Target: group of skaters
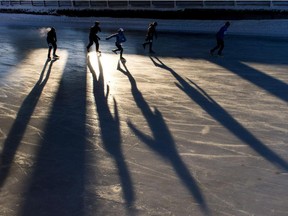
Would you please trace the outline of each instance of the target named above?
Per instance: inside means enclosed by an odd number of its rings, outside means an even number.
[[[117,32],[105,38],[108,40],[112,38],[115,38],[115,43],[116,49],[111,50],[116,54],[118,53],[116,52],[120,52],[120,59],[124,59],[123,56],[123,50],[122,43],[126,42],[126,38],[124,34],[124,30],[123,28],[119,28]],[[102,53],[99,49],[99,42],[100,38],[96,33],[101,32],[100,23],[99,21],[96,21],[94,25],[90,28],[89,39],[89,43],[87,46],[87,52],[89,52],[91,46],[95,43],[97,53]],[[157,38],[157,32],[156,30],[157,22],[152,22],[154,23],[150,23],[148,28],[147,33],[145,40],[146,41],[142,44],[144,49],[146,48],[146,45],[149,45],[149,51],[150,53],[154,53],[153,49],[152,51],[152,46],[154,37]]]
[[[212,56],[217,49],[217,54],[222,57],[222,52],[224,48],[224,37],[230,25],[230,22],[226,22],[219,30],[216,34],[216,39],[217,45],[210,50],[210,53]],[[122,43],[126,42],[126,38],[124,34],[124,28],[119,28],[117,32],[107,37],[106,36],[106,40],[113,38],[115,38],[115,44],[116,48],[111,51],[115,53],[120,52],[120,59],[124,61]],[[99,49],[99,42],[100,38],[97,34],[101,32],[100,23],[99,21],[96,21],[90,29],[89,36],[89,42],[87,46],[87,52],[89,52],[91,46],[95,43],[97,53],[102,53]],[[149,52],[154,53],[152,48],[153,44],[153,39],[156,38],[157,40],[157,33],[156,28],[158,24],[157,22],[153,22],[149,24],[146,36],[145,41],[142,45],[145,51],[147,44],[149,47]],[[60,56],[56,55],[57,45],[57,41],[56,30],[52,27],[50,31],[47,33],[48,53],[48,60],[51,60],[51,52],[53,47],[53,58],[56,59]]]

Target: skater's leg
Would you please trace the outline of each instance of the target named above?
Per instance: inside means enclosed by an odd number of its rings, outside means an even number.
[[[120,58],[123,58],[123,48],[121,48],[120,53]]]
[[[87,46],[87,50],[88,52],[90,48],[93,44],[93,41],[90,37],[89,42],[89,44]]]
[[[214,51],[218,49],[219,49],[221,42],[221,40],[217,39],[217,44],[214,48],[210,50],[210,52],[212,55]]]
[[[52,46],[49,45],[48,52],[48,58],[51,58],[51,54]]]
[[[93,44],[93,42],[89,42],[89,44],[87,45],[87,49],[88,51]]]
[[[52,45],[53,45],[53,56],[56,56],[57,45],[55,41]]]
[[[151,41],[150,40],[149,47],[149,51],[150,53],[154,53],[153,49],[152,51],[153,42]]]
[[[99,41],[97,40],[95,40],[96,52],[99,52]]]
[[[153,37],[147,36],[145,40],[146,42],[145,41],[142,45],[145,50],[146,46],[146,45],[150,45],[151,41],[152,43]]]
[[[122,54],[121,53],[123,53],[123,49],[121,45],[122,44],[120,44],[116,42],[115,44],[117,48],[117,49],[112,50],[113,52],[117,54],[117,51],[121,51],[120,52],[120,58]]]
[[[224,48],[224,40],[220,41],[218,53],[218,55],[222,55],[222,52]]]
[[[212,55],[214,51],[219,48],[217,44],[213,49],[210,50],[210,52]]]
[[[120,51],[120,58],[124,58],[122,57],[123,53],[123,48],[121,44],[117,44],[118,51]]]
[[[142,45],[145,50],[146,46],[147,45],[151,42],[147,41],[149,42],[144,42]]]

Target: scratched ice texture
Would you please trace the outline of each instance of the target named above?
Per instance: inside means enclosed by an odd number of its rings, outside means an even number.
[[[89,30],[96,18],[77,18],[4,14],[0,14],[0,123],[0,216],[36,216],[161,215],[222,216],[226,215],[247,216],[288,216],[288,107],[288,65],[287,52],[288,25],[286,20],[246,20],[233,21],[225,39],[224,57],[210,56],[209,51],[215,44],[214,34],[225,21],[158,20],[158,39],[154,41],[155,54],[151,55],[142,47],[149,22],[154,21],[147,19],[123,19],[99,18],[102,30],[99,34],[101,55],[96,54],[94,45],[88,54],[86,48]],[[113,40],[106,41],[105,37],[117,31],[120,27],[124,28],[127,40],[123,45],[126,62],[119,61],[119,56],[110,51],[116,47]],[[52,25],[56,28],[59,60],[47,61],[46,32]]]

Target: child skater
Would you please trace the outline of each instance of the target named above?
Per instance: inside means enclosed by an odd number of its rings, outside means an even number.
[[[125,60],[122,55],[123,55],[123,50],[122,43],[125,42],[126,42],[126,38],[124,34],[124,30],[121,28],[120,28],[117,33],[115,33],[107,37],[106,40],[110,40],[108,39],[115,37],[116,39],[115,46],[116,44],[117,49],[112,50],[116,55],[118,50],[119,52],[120,50],[120,58],[121,60]]]

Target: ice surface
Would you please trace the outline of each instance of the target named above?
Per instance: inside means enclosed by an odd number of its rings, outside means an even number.
[[[233,21],[227,37],[223,57],[209,56],[209,49],[215,45],[214,33],[225,21],[194,21],[158,20],[159,36],[154,45],[155,55],[148,55],[141,45],[145,37],[147,25],[152,20],[99,18],[102,28],[100,44],[101,56],[96,54],[95,47],[87,54],[88,30],[96,18],[77,18],[0,14],[1,43],[0,64],[0,146],[1,152],[0,171],[0,216],[35,215],[76,215],[215,215],[236,215],[283,216],[288,214],[288,148],[287,144],[288,132],[288,102],[287,25],[287,20]],[[114,47],[114,41],[104,41],[105,37],[116,31],[120,27],[124,27],[127,38],[124,48],[125,63],[119,61],[119,56],[111,52]],[[46,32],[50,25],[56,26],[60,60],[47,61]]]

